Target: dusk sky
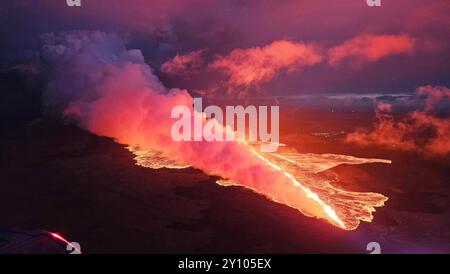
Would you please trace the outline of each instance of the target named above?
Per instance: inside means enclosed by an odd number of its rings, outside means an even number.
[[[68,7],[63,0],[36,1],[24,0],[4,2],[0,8],[0,69],[7,70],[19,64],[26,64],[40,71],[42,61],[39,55],[42,35],[46,33],[76,30],[96,30],[106,32],[114,32],[127,41],[127,49],[141,49],[146,61],[166,86],[173,88],[185,88],[193,92],[212,95],[223,94],[239,95],[255,94],[278,95],[322,93],[413,93],[417,87],[425,85],[450,86],[450,54],[450,0],[384,0],[381,7],[369,7],[365,0],[277,1],[209,1],[193,0],[171,1],[148,1],[144,0],[114,1],[106,0],[82,1],[82,7]]]
[[[94,253],[233,254],[312,253],[449,253],[450,197],[450,0],[0,0],[0,253]],[[290,256],[297,270],[299,260]],[[56,246],[47,250],[48,242]],[[186,269],[174,264],[173,269]]]

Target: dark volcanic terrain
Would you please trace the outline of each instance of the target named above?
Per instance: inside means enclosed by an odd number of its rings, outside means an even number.
[[[80,242],[85,253],[167,253],[186,252],[190,253],[225,252],[339,253],[343,252],[366,253],[366,244],[375,240],[381,244],[382,252],[450,252],[449,221],[449,172],[445,162],[441,163],[401,154],[365,151],[364,157],[387,157],[395,162],[391,165],[340,166],[332,170],[341,179],[341,186],[351,190],[380,192],[389,197],[386,206],[378,209],[373,223],[364,223],[355,231],[344,231],[320,220],[303,216],[297,210],[272,202],[249,190],[239,187],[223,187],[215,184],[215,179],[193,168],[176,170],[165,169],[155,170],[136,166],[131,153],[110,139],[96,136],[75,127],[45,120],[38,120],[31,124],[11,130],[1,135],[0,184],[0,228],[41,229],[60,232],[70,240]],[[355,153],[359,149],[349,146],[345,149],[333,139],[315,143],[314,152],[330,149],[331,153]]]

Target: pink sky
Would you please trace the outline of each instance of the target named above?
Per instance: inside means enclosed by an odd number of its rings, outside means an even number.
[[[310,45],[321,58],[321,62],[307,62],[306,66],[299,60],[280,64],[272,55],[255,65],[255,56],[244,59],[251,63],[238,65],[260,75],[262,81],[248,80],[252,83],[251,89],[270,94],[293,94],[331,92],[359,93],[372,92],[413,92],[418,86],[427,85],[450,86],[450,77],[448,77],[450,52],[450,2],[446,0],[382,0],[382,7],[368,8],[365,0],[263,1],[225,1],[189,0],[155,1],[135,0],[123,1],[106,0],[84,1],[81,8],[68,8],[63,0],[35,1],[18,0],[6,3],[6,8],[0,11],[2,40],[0,47],[0,60],[3,67],[13,62],[23,62],[39,50],[39,37],[44,33],[83,29],[118,33],[128,41],[127,47],[141,49],[145,59],[167,86],[202,91],[228,92],[220,84],[241,81],[230,69],[233,62],[218,67],[218,60],[230,60],[240,52],[247,58],[250,51],[269,49],[279,41],[288,41],[293,45]],[[161,65],[170,61],[177,56],[185,56],[193,52],[202,52],[194,57],[201,59],[187,75],[162,69]],[[210,69],[214,61],[217,69]],[[266,71],[261,74],[261,63]]]

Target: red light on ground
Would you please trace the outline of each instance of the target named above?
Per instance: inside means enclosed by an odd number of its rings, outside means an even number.
[[[70,242],[60,235],[56,233],[50,232],[49,234],[54,238],[63,242],[69,246],[73,248],[72,249],[77,251],[79,255],[80,253],[81,255],[81,250],[75,246]]]

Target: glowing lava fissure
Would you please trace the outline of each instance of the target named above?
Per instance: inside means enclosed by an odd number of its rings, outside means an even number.
[[[175,141],[170,134],[174,119],[170,116],[174,107],[185,106],[193,115],[185,118],[189,120],[204,116],[193,110],[193,98],[186,90],[166,88],[159,80],[145,61],[140,50],[127,50],[124,43],[117,34],[85,31],[73,31],[47,35],[42,53],[44,59],[50,67],[50,73],[43,100],[50,111],[76,122],[78,126],[95,134],[112,138],[118,143],[128,146],[139,147],[139,151],[134,151],[139,162],[152,162],[148,167],[157,168],[166,167],[170,168],[192,166],[201,170],[207,174],[218,176],[235,184],[247,187],[275,201],[297,209],[306,215],[324,219],[334,225],[347,230],[355,229],[361,221],[372,221],[374,208],[382,205],[387,198],[381,194],[350,192],[333,187],[329,181],[320,175],[319,171],[342,163],[385,162],[384,160],[370,160],[358,159],[347,156],[334,156],[295,155],[283,154],[280,150],[276,154],[257,152],[252,145],[241,141],[224,142],[218,141]],[[226,132],[232,129],[218,125],[215,130]]]
[[[281,203],[297,209],[306,216],[324,218],[337,227],[347,230],[353,230],[357,228],[361,221],[371,222],[373,218],[372,212],[374,212],[376,207],[381,207],[388,198],[381,194],[369,192],[357,192],[347,191],[333,186],[329,179],[322,172],[342,164],[355,165],[370,163],[378,163],[391,164],[390,160],[367,158],[358,158],[346,155],[328,154],[317,154],[309,153],[303,154],[292,152],[262,153],[249,146],[249,150],[276,172],[280,173],[291,181],[291,188],[301,190],[307,197],[320,205],[322,210],[322,214],[312,213],[304,209],[304,204],[300,197],[296,198],[295,195],[278,196],[257,187],[227,179],[219,179],[216,183],[222,186],[242,186],[252,190],[275,202]],[[189,165],[166,158],[162,153],[149,150],[141,150],[135,147],[127,147],[135,156],[136,164],[141,166],[155,169],[164,168],[173,168],[180,169],[190,167]],[[261,182],[266,185],[271,182]]]

